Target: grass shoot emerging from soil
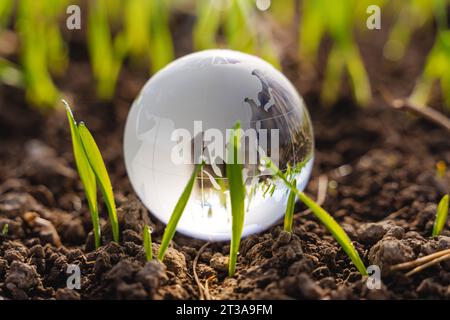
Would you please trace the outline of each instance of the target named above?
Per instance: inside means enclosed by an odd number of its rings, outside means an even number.
[[[82,145],[81,139],[77,125],[70,108],[67,102],[63,100],[65,107],[71,131],[72,142],[74,157],[79,175],[82,182],[91,217],[95,242],[95,247],[98,248],[101,243],[101,234],[98,210],[97,201],[97,190],[96,186],[95,175],[89,163]]]
[[[199,172],[201,172],[203,165],[203,163],[197,165],[179,199],[173,211],[170,219],[165,229],[159,250],[158,255],[158,260],[162,261],[165,255],[165,253],[175,233],[177,225],[186,206],[189,199],[197,176]]]
[[[3,236],[7,236],[9,231],[9,226],[8,224],[4,224],[2,228],[1,233]]]
[[[151,261],[153,259],[152,248],[151,228],[147,225],[145,225],[143,229],[143,242],[146,258],[147,261]]]
[[[100,247],[101,241],[100,225],[97,201],[97,182],[98,182],[108,210],[114,241],[119,242],[119,229],[114,198],[110,181],[108,174],[99,150],[92,136],[85,125],[81,123],[77,125],[72,112],[67,102],[62,100],[65,105],[68,118],[71,130],[72,141],[74,156],[78,172],[83,185],[90,212],[93,225],[93,230],[96,248]]]
[[[447,193],[440,201],[437,209],[435,222],[433,227],[432,236],[439,236],[442,231],[446,223],[449,207],[449,196]]]
[[[297,196],[315,215],[325,226],[331,233],[355,265],[360,273],[364,276],[368,274],[363,262],[354,247],[349,237],[339,224],[335,221],[333,217],[304,193],[298,190],[295,185],[291,183],[279,169],[270,159],[265,159],[265,165],[272,170],[273,173],[280,178],[291,191],[294,191]]]
[[[285,216],[284,223],[284,230],[290,232],[292,232],[292,228],[294,211],[295,206],[296,194],[293,190],[291,190],[288,199]],[[292,182],[292,183],[295,187],[297,184],[295,178]]]
[[[102,157],[99,149],[93,137],[84,123],[82,122],[78,125],[78,129],[85,152],[97,180],[108,211],[109,219],[111,224],[114,241],[119,242],[119,228],[114,197],[113,191],[109,176]]]
[[[228,271],[229,276],[233,276],[236,269],[236,262],[243,228],[245,209],[245,202],[244,202],[246,193],[242,171],[242,165],[238,161],[240,145],[240,138],[241,134],[240,127],[240,122],[237,122],[233,130],[231,130],[228,146],[227,145],[228,150],[227,154],[228,160],[226,166],[226,172],[229,185],[232,216],[232,231],[230,249],[230,255]]]

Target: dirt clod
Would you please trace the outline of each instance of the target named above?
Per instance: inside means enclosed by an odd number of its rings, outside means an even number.
[[[166,266],[157,260],[153,260],[146,263],[144,267],[136,274],[136,280],[140,282],[144,286],[146,290],[150,292],[154,292],[160,286],[162,282],[168,280],[166,273]]]
[[[41,284],[40,283],[39,276],[34,267],[19,261],[13,261],[7,274],[6,273],[5,282],[6,288],[10,291],[12,298],[17,299],[28,299],[28,291]]]
[[[218,272],[220,273],[224,273],[227,272],[229,259],[228,257],[224,256],[220,253],[215,253],[211,258],[210,262],[210,266]]]
[[[55,293],[55,298],[58,300],[80,300],[80,294],[76,291],[72,289],[64,288],[59,288]]]
[[[383,271],[387,270],[389,266],[408,261],[413,260],[415,256],[414,252],[410,246],[404,241],[391,237],[386,237],[381,240],[370,250],[369,255],[369,259],[370,263],[374,265],[378,265]]]

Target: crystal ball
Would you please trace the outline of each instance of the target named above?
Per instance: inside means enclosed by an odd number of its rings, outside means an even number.
[[[262,231],[274,224],[285,214],[289,191],[280,179],[275,178],[262,163],[267,156],[296,183],[299,190],[303,190],[309,178],[313,162],[313,133],[309,115],[302,99],[290,81],[280,72],[271,65],[258,57],[236,51],[216,49],[198,52],[187,55],[172,62],[149,79],[134,102],[127,118],[124,137],[124,155],[127,172],[134,190],[151,213],[166,224],[198,163],[205,162],[203,168],[196,176],[192,192],[176,230],[190,236],[206,240],[228,240],[231,236],[231,205],[226,173],[229,134],[239,120],[241,127],[239,157],[243,170],[243,178],[246,188],[243,236]]]

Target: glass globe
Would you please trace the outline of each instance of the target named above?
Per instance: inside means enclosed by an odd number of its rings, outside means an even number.
[[[177,231],[193,237],[208,240],[228,240],[231,236],[231,209],[226,175],[227,143],[230,131],[239,120],[241,125],[240,162],[243,168],[243,176],[246,187],[245,212],[243,236],[261,231],[272,225],[284,215],[289,194],[289,190],[260,163],[267,156],[282,170],[288,171],[289,179],[295,179],[298,189],[303,190],[309,178],[313,162],[313,134],[309,116],[302,99],[288,79],[271,65],[258,57],[230,50],[207,50],[188,55],[176,60],[154,75],[146,84],[133,104],[127,119],[124,140],[124,150],[126,167],[132,186],[148,209],[164,223],[168,222],[175,206],[197,164],[204,161],[206,165],[196,178],[191,196],[177,227]]]

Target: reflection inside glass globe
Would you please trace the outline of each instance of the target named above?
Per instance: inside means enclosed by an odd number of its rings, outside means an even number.
[[[226,176],[227,146],[231,130],[238,121],[242,124],[239,159],[243,167],[244,182],[246,186],[244,236],[268,228],[284,215],[289,191],[278,178],[273,177],[261,161],[267,156],[282,170],[288,171],[290,179],[296,179],[298,189],[303,190],[309,178],[313,161],[313,135],[309,116],[302,100],[293,86],[282,74],[265,61],[253,56],[229,50],[207,50],[183,57],[168,65],[149,80],[132,106],[125,129],[124,148],[127,171],[133,187],[148,209],[163,222],[167,222],[196,165],[202,161],[206,163],[196,180],[190,199],[178,224],[177,230],[193,237],[209,240],[228,240],[231,236],[231,210],[228,184]]]

